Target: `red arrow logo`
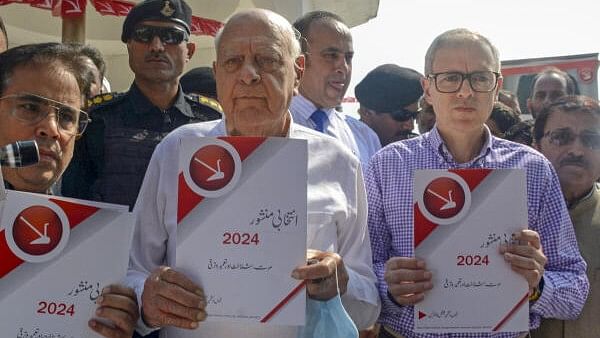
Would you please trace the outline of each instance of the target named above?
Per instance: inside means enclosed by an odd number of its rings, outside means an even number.
[[[425,317],[427,317],[427,314],[421,311],[419,311],[418,316],[419,318],[418,319],[420,320]]]

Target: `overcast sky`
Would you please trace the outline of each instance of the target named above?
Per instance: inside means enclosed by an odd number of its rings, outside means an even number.
[[[381,64],[393,63],[423,72],[424,55],[431,41],[439,34],[449,29],[462,27],[477,31],[490,39],[499,48],[501,60],[577,54],[596,53],[600,52],[600,0],[570,0],[566,1],[544,0],[380,0],[379,10],[376,18],[362,25],[352,28],[355,53],[352,80],[347,96],[353,96],[353,88],[370,70]]]

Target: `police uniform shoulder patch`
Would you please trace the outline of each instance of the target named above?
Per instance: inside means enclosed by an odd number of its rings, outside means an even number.
[[[108,93],[100,94],[88,100],[88,104],[89,110],[94,109],[99,107],[116,103],[120,101],[124,98],[126,93],[111,92],[113,93]]]
[[[194,102],[196,102],[200,104],[201,105],[206,106],[220,113],[223,113],[222,108],[217,100],[204,96],[196,94],[186,94],[186,97],[190,99]]]

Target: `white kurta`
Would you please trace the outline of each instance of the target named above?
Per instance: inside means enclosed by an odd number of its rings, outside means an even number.
[[[288,137],[306,139],[308,144],[308,209],[307,248],[336,252],[342,256],[350,278],[347,291],[342,297],[344,306],[359,328],[368,327],[376,321],[381,307],[373,273],[369,238],[366,223],[366,196],[359,162],[347,149],[334,139],[304,127],[291,123]],[[175,266],[177,219],[177,180],[179,169],[179,140],[184,137],[216,137],[226,135],[225,123],[221,120],[187,125],[179,128],[166,137],[157,147],[150,162],[135,208],[136,222],[126,283],[135,289],[140,304],[145,279],[156,268],[161,265]],[[203,322],[197,330],[197,337],[296,337],[297,327],[290,327],[255,325],[238,325],[222,322]],[[138,327],[140,333],[146,334],[149,330],[140,319]],[[162,338],[167,335],[162,331]]]

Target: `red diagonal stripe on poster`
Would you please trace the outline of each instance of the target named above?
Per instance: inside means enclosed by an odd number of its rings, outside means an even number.
[[[492,169],[451,169],[447,171],[457,174],[462,178],[463,178],[469,187],[471,191],[474,191],[477,186],[494,170]]]
[[[197,194],[186,184],[183,173],[180,173],[178,179],[178,199],[177,222],[178,224],[193,209],[202,201],[204,197]],[[241,161],[243,161],[266,140],[266,138],[260,137],[218,137],[222,140],[231,144],[239,154]]]
[[[0,232],[0,255],[1,259],[0,264],[0,279],[6,275],[19,265],[24,262],[12,252],[7,243],[6,240],[5,230],[3,228]]]
[[[421,212],[419,208],[417,202],[414,205],[414,245],[415,249],[429,234],[434,231],[438,224],[432,222],[425,217]]]
[[[178,200],[177,223],[178,223],[196,206],[202,201],[204,197],[197,194],[192,191],[186,183],[183,173],[180,173],[178,179]]]
[[[306,280],[303,280],[287,295],[268,313],[259,321],[262,323],[264,323],[268,321],[287,304],[304,288],[306,284]]]
[[[259,137],[218,137],[222,140],[231,144],[237,150],[240,157],[241,161],[243,161],[264,142],[267,138]]]
[[[99,208],[61,200],[50,198],[48,199],[58,205],[65,213],[69,222],[70,229],[72,229],[99,210]],[[0,278],[1,278],[13,270],[24,262],[23,260],[19,258],[12,252],[7,243],[5,230],[4,229],[0,231],[0,257],[2,257],[2,261],[0,263]]]
[[[68,219],[71,230],[72,229],[79,224],[99,210],[99,208],[66,201],[52,198],[48,199],[53,202],[59,206],[65,213]]]
[[[428,220],[421,212],[418,206],[418,203],[414,203],[413,207],[414,209],[414,244],[415,248],[427,237],[433,232],[438,225]],[[494,170],[492,169],[450,169],[448,171],[458,175],[466,182],[469,187],[470,191],[474,191],[477,186]]]
[[[492,330],[492,331],[496,331],[505,324],[512,315],[528,300],[529,296],[528,292],[525,293],[525,294],[519,301],[509,312]]]

